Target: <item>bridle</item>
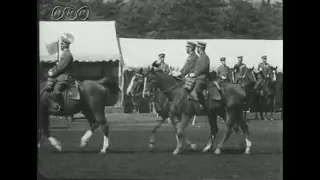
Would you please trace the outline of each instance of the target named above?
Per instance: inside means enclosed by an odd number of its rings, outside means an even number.
[[[142,96],[144,99],[145,95],[145,92],[147,80],[150,73],[151,72],[154,70],[152,69],[149,71],[144,75],[141,76],[144,78],[144,87],[142,92]],[[172,90],[180,86],[185,82],[183,81],[167,89],[162,91],[163,93],[167,93]],[[152,79],[151,83],[152,83],[151,87],[153,87],[150,89],[154,90],[155,87],[154,82]]]

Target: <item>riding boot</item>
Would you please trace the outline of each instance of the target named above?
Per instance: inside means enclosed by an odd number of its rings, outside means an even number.
[[[54,94],[55,99],[58,104],[59,104],[60,108],[56,108],[60,110],[58,111],[63,111],[63,103],[64,105],[63,101],[63,97],[61,92],[59,91],[55,91]]]
[[[219,89],[220,92],[221,89],[219,83],[217,81],[213,81],[214,85]]]
[[[197,96],[200,104],[202,105],[204,110],[206,111],[207,109],[205,98],[204,99],[203,93],[199,92],[197,92]]]

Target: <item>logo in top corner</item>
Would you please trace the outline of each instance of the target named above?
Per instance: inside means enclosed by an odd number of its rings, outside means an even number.
[[[88,7],[86,6],[84,6],[78,9],[74,9],[73,7],[69,7],[55,6],[57,7],[53,8],[51,15],[51,19],[56,21],[59,20],[63,19],[65,20],[69,20],[73,21],[74,20],[78,20],[82,21],[87,20],[90,14],[90,11]]]

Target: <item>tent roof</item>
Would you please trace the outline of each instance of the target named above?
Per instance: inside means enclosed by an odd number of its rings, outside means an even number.
[[[207,43],[206,52],[210,59],[211,69],[215,69],[221,65],[220,60],[222,56],[227,58],[226,64],[231,67],[237,63],[237,56],[244,56],[243,62],[249,67],[256,66],[261,62],[261,56],[266,55],[268,56],[268,62],[275,67],[276,65],[281,72],[283,61],[283,40],[225,40],[221,39],[201,40],[164,40],[140,39],[120,38],[120,42],[124,63],[127,69],[141,67],[145,67],[149,65],[158,58],[158,54],[162,52],[166,54],[166,63],[170,65],[170,66],[182,68],[186,60],[187,56],[185,48],[187,41],[202,41]]]
[[[75,38],[74,42],[70,45],[70,49],[72,53],[75,60],[78,61],[94,62],[99,61],[120,60],[121,56],[119,50],[115,27],[115,21],[109,21],[107,22],[103,21],[67,22],[50,22],[40,21],[39,26],[39,41],[40,61],[57,61],[57,55],[49,55],[45,45],[57,41],[61,33],[68,33],[72,34]]]

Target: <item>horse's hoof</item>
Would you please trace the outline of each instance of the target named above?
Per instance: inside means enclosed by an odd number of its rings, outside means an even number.
[[[211,149],[209,148],[205,148],[201,151],[204,153],[209,151]]]
[[[87,143],[83,142],[81,142],[80,147],[81,148],[85,148],[87,145]]]
[[[180,151],[181,150],[177,149],[175,151],[174,149],[173,155],[176,155],[180,153]]]
[[[270,118],[270,121],[274,121],[274,118]]]
[[[106,150],[102,150],[101,149],[100,154],[106,154]]]
[[[153,144],[149,144],[149,151],[153,151],[154,147],[154,145]]]
[[[248,148],[246,148],[245,153],[247,155],[251,154],[250,149]]]
[[[196,151],[197,147],[197,145],[195,144],[191,144],[190,146],[192,150]]]
[[[217,155],[220,155],[221,153],[221,152],[220,148],[217,148],[214,153]]]
[[[62,146],[60,145],[56,145],[54,146],[60,153],[62,150]]]
[[[40,148],[40,143],[38,143],[38,148]]]

